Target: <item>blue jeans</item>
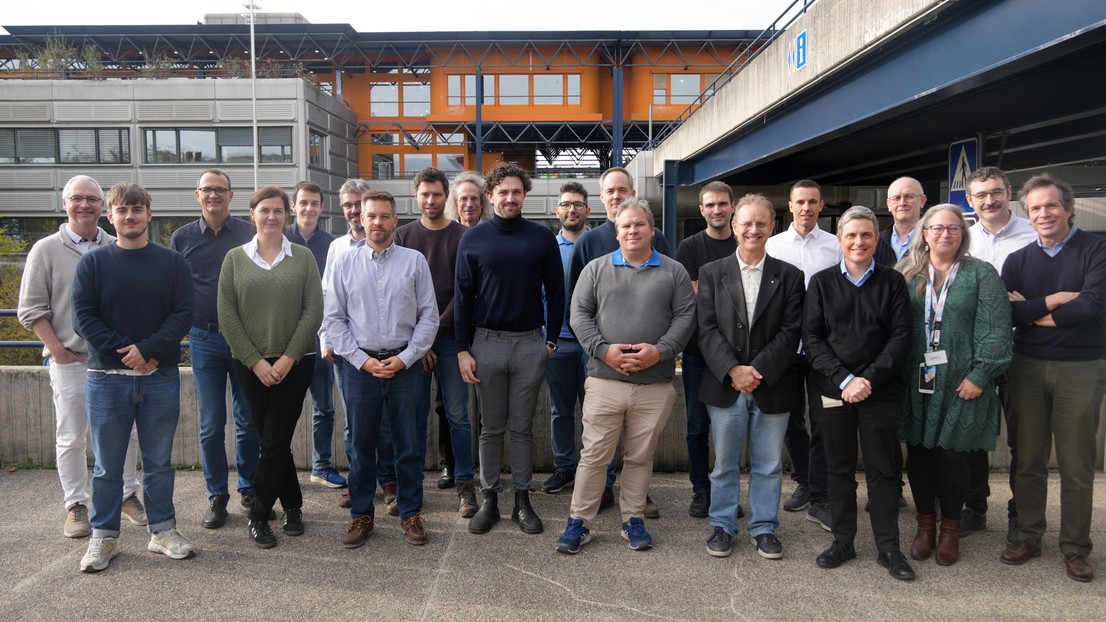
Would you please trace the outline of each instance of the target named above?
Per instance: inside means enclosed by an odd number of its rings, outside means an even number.
[[[175,366],[157,370],[149,376],[129,376],[89,370],[87,374],[86,412],[89,423],[95,462],[91,487],[93,537],[118,537],[120,530],[120,515],[123,498],[123,468],[132,429],[137,428],[142,467],[144,501],[148,517],[148,528],[151,534],[175,527],[173,496],[175,473],[171,458],[173,442],[180,414],[180,387],[178,370]]]
[[[218,333],[192,327],[188,333],[199,414],[201,459],[209,497],[216,496],[229,497],[228,480],[229,475],[225,449],[226,403],[226,389],[228,376],[230,380],[235,428],[236,466],[238,476],[237,489],[242,494],[252,491],[260,450],[260,442],[254,427],[247,403],[234,372],[234,361],[224,338]]]
[[[747,437],[749,442],[751,465],[749,492],[750,516],[747,527],[752,536],[775,532],[779,524],[778,517],[781,496],[783,439],[787,429],[789,413],[768,414],[762,412],[750,395],[741,394],[732,406],[724,408],[707,405],[712,428],[715,453],[715,467],[710,476],[711,486],[710,526],[722,528],[731,535],[740,529],[736,517],[740,493],[740,460]]]
[[[468,410],[468,385],[462,378],[459,370],[457,341],[453,335],[440,335],[434,342],[432,349],[438,358],[434,373],[437,373],[445,413],[450,429],[450,436],[454,459],[455,479],[462,481],[472,481],[474,477],[473,468],[472,433]],[[428,414],[430,406],[430,393],[432,374],[424,374],[426,407],[423,414]]]
[[[554,469],[560,471],[575,472],[577,463],[576,436],[576,407],[577,401],[582,404],[585,396],[584,385],[587,375],[587,366],[589,358],[576,339],[561,337],[558,342],[558,349],[547,363],[546,378],[549,392],[550,408],[551,447],[554,457]],[[617,456],[608,467],[606,486],[613,486],[616,476]]]
[[[705,360],[700,354],[684,351],[683,356],[682,372],[687,418],[687,429],[686,440],[689,463],[689,477],[694,493],[711,493],[711,484],[709,474],[709,450],[711,419],[707,412],[707,407],[698,398],[700,387],[706,368]]]
[[[344,361],[342,368],[343,390],[352,448],[348,481],[351,504],[351,517],[374,516],[373,504],[377,479],[377,466],[373,454],[378,450],[381,421],[388,420],[391,424],[391,444],[395,452],[395,470],[400,518],[405,519],[420,513],[423,497],[422,470],[425,460],[428,411],[420,407],[426,402],[423,396],[424,375],[420,362],[388,379],[378,379]]]
[[[377,478],[382,488],[396,483],[395,468],[395,455],[391,440],[391,426],[387,417],[382,417],[380,424],[376,454],[376,460]],[[345,406],[345,374],[344,370],[347,365],[342,357],[335,355],[333,368],[339,395],[339,399]],[[347,408],[346,414],[343,441],[344,448],[348,462],[353,452],[350,428],[350,416]]]
[[[313,441],[312,458],[312,470],[318,471],[332,467],[331,459],[335,409],[333,396],[334,390],[334,365],[320,356],[323,348],[319,347],[309,390],[312,404],[312,437]]]

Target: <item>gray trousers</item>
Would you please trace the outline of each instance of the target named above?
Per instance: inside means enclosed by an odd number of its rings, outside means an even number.
[[[529,491],[532,487],[533,455],[533,420],[540,388],[545,375],[548,353],[542,333],[538,330],[519,332],[499,331],[477,328],[470,351],[476,362],[476,375],[480,382],[475,385],[481,409],[481,428],[479,436],[480,477],[482,490],[500,492],[503,488],[500,478],[502,467],[504,432],[510,431],[509,457],[513,491]]]

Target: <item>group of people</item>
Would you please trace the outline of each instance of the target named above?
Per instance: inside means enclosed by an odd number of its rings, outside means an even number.
[[[20,292],[19,320],[44,342],[56,407],[58,468],[66,506],[65,536],[92,536],[80,570],[102,571],[119,550],[120,519],[149,526],[149,549],[181,560],[196,549],[175,526],[171,449],[179,415],[179,341],[188,337],[199,405],[201,455],[208,495],[204,529],[226,525],[230,495],[224,437],[227,382],[231,385],[239,494],[249,537],[261,549],[276,546],[276,502],[283,535],[303,534],[302,495],[290,444],[308,391],[312,400],[312,482],[349,491],[341,503],[351,511],[341,546],[359,548],[373,532],[377,494],[413,546],[429,540],[421,515],[428,415],[436,392],[446,466],[438,485],[457,487],[458,511],[474,534],[486,534],[499,522],[504,448],[510,461],[511,518],[525,534],[542,534],[545,525],[533,507],[533,419],[543,379],[549,390],[554,473],[539,487],[550,495],[573,488],[567,523],[554,548],[571,555],[588,543],[597,513],[613,504],[617,447],[623,447],[618,499],[622,536],[635,551],[654,544],[643,519],[660,516],[649,494],[656,445],[675,404],[674,374],[682,352],[692,517],[709,517],[708,554],[728,557],[742,517],[759,556],[780,559],[779,510],[799,512],[834,535],[816,564],[832,569],[857,556],[856,456],[862,455],[878,563],[899,580],[916,576],[900,547],[898,517],[905,471],[918,515],[909,558],[951,565],[959,559],[959,537],[987,528],[988,462],[1004,414],[1012,460],[1005,564],[1021,564],[1041,554],[1048,462],[1053,439],[1062,473],[1060,545],[1069,578],[1088,582],[1095,428],[1106,383],[1106,241],[1076,228],[1071,187],[1046,173],[1032,177],[1020,189],[1026,219],[1011,213],[1012,188],[1003,171],[989,166],[973,172],[966,195],[979,220],[970,227],[960,207],[944,203],[927,209],[921,183],[906,176],[890,184],[887,205],[895,223],[883,231],[871,209],[853,205],[838,218],[836,236],[818,227],[824,203],[818,183],[803,179],[789,190],[790,227],[774,236],[775,208],[763,194],[735,197],[728,184],[709,182],[698,195],[705,228],[682,242],[673,254],[625,168],[609,168],[599,179],[606,222],[589,230],[588,192],[576,181],[562,185],[557,205],[558,234],[522,215],[531,178],[515,164],[501,163],[482,176],[467,171],[451,181],[437,169],[423,169],[412,181],[421,218],[399,227],[395,197],[352,178],[338,191],[348,234],[336,237],[319,228],[324,190],[304,181],[291,192],[265,185],[249,199],[249,222],[229,216],[234,192],[226,172],[207,170],[196,187],[202,217],[174,232],[168,249],[149,243],[150,195],[136,184],[118,183],[106,196],[93,178],[74,176],[62,192],[68,222],[31,249]],[[345,407],[348,479],[331,464],[335,383]],[[96,462],[89,495],[83,440],[90,431]],[[794,493],[782,499],[783,453],[789,454]],[[746,505],[739,502],[744,447],[751,465]],[[475,387],[479,417],[469,417],[469,386]],[[96,225],[105,210],[118,239]],[[582,447],[577,448],[577,402],[582,406]],[[474,423],[478,424],[478,465],[472,453]],[[141,453],[142,486],[134,472]]]

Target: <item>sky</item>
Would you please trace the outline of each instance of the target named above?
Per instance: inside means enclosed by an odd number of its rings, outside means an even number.
[[[351,2],[347,0],[315,0],[311,2],[283,0],[258,0],[262,12],[299,12],[311,23],[348,23],[361,32],[512,30],[516,31],[567,30],[763,30],[796,1],[801,5],[804,0],[734,0],[724,3],[714,0],[635,0],[620,2],[597,2],[593,0],[559,0],[550,3],[522,0],[513,6],[502,2],[443,0],[418,0],[414,2]],[[156,0],[116,0],[106,3],[83,0],[53,0],[46,2],[4,0],[4,7],[0,14],[0,25],[142,25],[191,24],[202,22],[205,14],[245,12],[246,2],[229,0],[200,0],[196,2],[163,2]]]

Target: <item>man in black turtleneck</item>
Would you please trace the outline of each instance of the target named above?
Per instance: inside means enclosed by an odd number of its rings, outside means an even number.
[[[469,532],[480,534],[488,532],[500,518],[497,497],[502,488],[501,478],[504,430],[511,431],[509,454],[515,503],[512,518],[526,534],[542,533],[544,526],[530,504],[533,458],[533,417],[548,358],[554,353],[564,315],[564,276],[558,246],[552,231],[521,216],[522,206],[532,181],[518,165],[502,162],[485,175],[485,190],[494,207],[494,217],[466,231],[458,247],[454,307],[459,369],[465,382],[475,385],[481,405],[482,426],[479,445],[480,477],[485,500],[469,524]],[[548,342],[541,332],[544,324]],[[542,287],[546,297],[543,308]]]

